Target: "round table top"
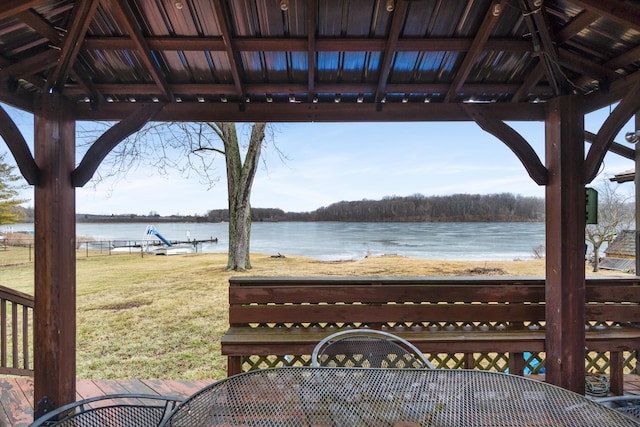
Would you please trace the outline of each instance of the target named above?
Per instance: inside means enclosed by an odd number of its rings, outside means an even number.
[[[640,425],[632,419],[576,393],[542,382],[507,374],[475,370],[334,368],[286,367],[253,371],[231,377],[213,384],[195,394],[178,407],[166,424],[172,426],[226,426],[230,425],[257,426],[388,426],[398,427],[433,426],[570,426],[619,427]]]

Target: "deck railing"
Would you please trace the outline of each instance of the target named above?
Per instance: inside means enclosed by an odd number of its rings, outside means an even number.
[[[33,336],[34,300],[31,296],[0,285],[0,374],[27,376],[33,376]]]

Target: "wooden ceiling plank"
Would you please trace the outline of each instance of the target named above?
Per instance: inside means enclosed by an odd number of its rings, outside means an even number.
[[[153,58],[153,55],[131,10],[129,5],[126,0],[115,0],[111,3],[114,5],[114,11],[125,26],[127,31],[136,45],[136,49],[153,80],[161,90],[164,98],[170,101],[174,101],[174,97],[171,92],[167,81]]]
[[[615,137],[626,123],[633,117],[636,112],[640,110],[640,82],[637,82],[633,87],[620,102],[604,122],[594,140],[585,159],[584,166],[584,175],[583,179],[585,184],[589,183],[596,177],[601,164]]]
[[[386,41],[378,78],[378,82],[375,97],[375,103],[378,107],[384,98],[388,79],[396,46],[402,29],[408,7],[407,2],[403,1],[398,1],[393,12],[393,15],[390,30]]]
[[[230,71],[232,75],[235,88],[235,94],[241,98],[243,103],[245,98],[238,66],[239,62],[234,51],[232,41],[232,35],[225,19],[224,9],[221,3],[221,0],[213,0],[213,4],[218,24],[221,31],[228,59],[231,69]]]
[[[622,0],[571,0],[571,3],[575,4],[588,10],[588,11],[602,15],[623,25],[631,27],[640,32],[640,8],[637,2],[629,2]]]
[[[506,4],[506,0],[493,0],[490,5],[471,45],[457,71],[449,89],[444,99],[446,103],[455,101],[458,93],[463,85],[476,62],[478,56],[485,47],[490,35],[498,21]]]
[[[53,89],[61,94],[69,74],[73,68],[83,40],[100,0],[84,0],[76,3],[72,13],[69,27],[63,39],[61,54],[57,67],[47,77],[47,81],[48,89]]]
[[[544,185],[548,184],[548,171],[541,161],[534,149],[531,146],[520,134],[500,120],[495,119],[488,114],[477,107],[469,104],[465,104],[461,106],[468,114],[470,118],[474,121],[485,131],[493,135],[504,143],[516,155],[523,165],[532,179],[539,185]]]

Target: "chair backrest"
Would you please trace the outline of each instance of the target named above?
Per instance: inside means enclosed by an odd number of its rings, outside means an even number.
[[[334,333],[319,342],[313,350],[312,359],[312,366],[355,367],[388,368],[434,368],[419,349],[406,340],[388,332],[368,329],[352,329]]]
[[[34,421],[29,427],[50,426],[89,427],[120,426],[124,427],[128,426],[157,427],[175,408],[184,399],[168,396],[140,394],[112,394],[86,399],[68,404],[46,414]]]
[[[637,421],[640,421],[640,395],[623,395],[621,396],[614,396],[595,399],[595,401],[599,403],[614,409],[619,412],[620,412]]]

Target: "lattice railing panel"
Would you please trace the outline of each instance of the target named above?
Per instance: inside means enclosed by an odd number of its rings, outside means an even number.
[[[242,364],[243,371],[285,366],[311,366],[311,355],[273,356],[257,356],[243,357]],[[473,353],[473,365],[474,369],[502,372],[508,372],[509,359],[510,355],[506,353]],[[466,354],[456,353],[435,353],[426,355],[428,359],[436,368],[445,369],[464,369]],[[608,374],[610,367],[610,358],[608,353],[588,352],[585,357],[585,372]],[[544,373],[545,365],[545,353],[525,353],[525,374],[537,374]],[[636,373],[638,368],[636,352],[623,352],[624,373]],[[350,362],[357,365],[357,360],[351,360]]]

